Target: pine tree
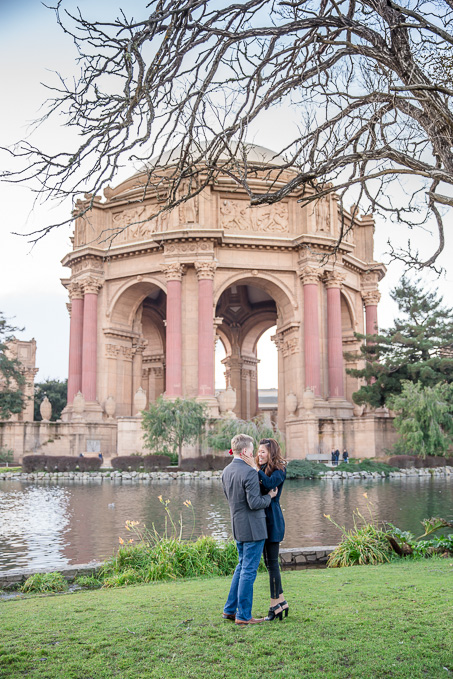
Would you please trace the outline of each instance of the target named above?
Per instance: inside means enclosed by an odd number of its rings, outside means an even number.
[[[405,276],[390,295],[397,302],[400,314],[396,319],[392,327],[376,335],[365,335],[355,334],[357,338],[364,341],[359,356],[366,361],[364,369],[347,369],[348,374],[365,380],[366,384],[353,394],[353,400],[358,404],[366,403],[374,407],[384,406],[389,398],[401,393],[403,379],[429,387],[444,382],[449,383],[453,382],[453,309],[443,306],[443,298],[436,293],[424,291],[421,283],[412,282]],[[347,357],[357,360],[358,354],[348,354]]]

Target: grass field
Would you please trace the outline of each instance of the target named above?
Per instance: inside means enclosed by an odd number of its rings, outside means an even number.
[[[220,618],[229,585],[229,578],[183,580],[117,589],[107,589],[0,602],[0,678],[54,679],[147,678],[172,679],[237,678],[244,679],[278,676],[286,678],[364,678],[447,679],[453,676],[453,560],[436,558],[417,562],[399,562],[373,567],[297,571],[283,574],[285,594],[290,604],[290,616],[285,620],[242,629]],[[268,603],[268,574],[259,574],[255,587],[254,615],[265,615]]]

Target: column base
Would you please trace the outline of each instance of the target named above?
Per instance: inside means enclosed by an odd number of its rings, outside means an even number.
[[[330,413],[332,417],[342,419],[348,419],[353,417],[354,413],[354,405],[343,398],[338,398],[334,397],[328,399],[328,404],[330,408]]]
[[[104,421],[104,412],[98,401],[86,401],[83,412],[81,413],[74,412],[73,404],[67,404],[63,410],[61,416],[62,422],[77,422],[86,423],[94,422],[98,423]]]
[[[197,396],[196,399],[197,402],[203,403],[206,405],[208,412],[208,418],[219,418],[219,404],[217,398],[214,396]],[[234,412],[233,415],[234,417]]]

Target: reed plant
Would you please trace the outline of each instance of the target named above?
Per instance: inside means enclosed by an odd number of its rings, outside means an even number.
[[[237,550],[234,542],[219,543],[212,536],[201,536],[196,541],[192,540],[195,524],[195,514],[191,501],[187,500],[184,505],[192,514],[192,532],[189,540],[182,539],[183,527],[182,514],[176,521],[170,510],[170,500],[165,500],[159,495],[159,499],[165,511],[165,526],[162,534],[158,532],[154,525],[150,528],[136,521],[127,521],[125,527],[131,537],[127,539],[119,538],[120,545],[116,554],[104,563],[98,575],[104,587],[113,587],[164,580],[203,576],[228,575],[232,573],[237,564]]]
[[[33,575],[28,578],[21,588],[21,591],[25,593],[45,593],[66,591],[68,588],[68,584],[63,575],[57,571],[52,573],[38,573]]]
[[[394,554],[391,546],[387,538],[387,533],[384,528],[379,526],[373,515],[370,502],[367,502],[369,518],[365,518],[357,508],[353,513],[353,519],[354,527],[348,531],[344,526],[340,526],[328,515],[323,515],[337,527],[342,534],[341,542],[329,556],[327,564],[327,568],[339,568],[357,565],[375,565],[388,562],[392,559]],[[368,499],[365,492],[364,497]]]

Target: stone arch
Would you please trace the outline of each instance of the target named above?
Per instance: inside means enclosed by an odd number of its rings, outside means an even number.
[[[351,295],[349,291],[342,287],[341,294],[342,324],[343,332],[350,330],[354,332],[357,326],[357,322],[353,300]],[[347,317],[346,314],[348,314],[349,320]]]
[[[259,323],[254,323],[250,329],[246,331],[242,344],[242,348],[243,352],[249,355],[256,355],[256,348],[259,340],[265,332],[276,324],[275,319],[269,316],[269,318],[262,319]]]
[[[233,285],[247,285],[260,288],[269,294],[275,302],[280,320],[281,324],[287,323],[293,320],[295,310],[298,306],[296,298],[288,286],[272,274],[268,273],[259,272],[255,275],[238,272],[225,279],[214,292],[214,304],[217,304],[223,292]]]
[[[166,288],[160,280],[154,277],[146,276],[142,280],[130,279],[123,284],[115,294],[107,312],[112,324],[131,328],[138,308],[146,298],[157,290],[161,290],[166,294]]]

